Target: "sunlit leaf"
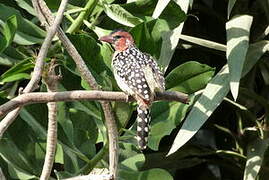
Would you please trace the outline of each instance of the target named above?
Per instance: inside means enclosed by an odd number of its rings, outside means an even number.
[[[180,21],[182,23],[172,30],[169,31],[162,34],[162,43],[159,60],[159,64],[161,65],[162,69],[165,72],[167,70],[168,66],[169,65],[176,48],[178,44],[179,39],[179,35],[181,34],[184,24],[183,20],[184,21],[186,17],[187,16],[180,16],[182,17]],[[177,1],[178,4],[182,10],[181,9],[181,13],[183,13],[187,14],[188,9],[190,2],[190,1],[186,0],[188,1]]]
[[[154,19],[158,18],[162,12],[168,4],[170,0],[158,0],[158,2],[152,16]]]
[[[244,174],[244,180],[252,180],[256,179],[262,165],[262,164],[264,157],[265,152],[268,148],[269,144],[269,139],[261,140],[263,139],[258,139],[254,141],[249,143],[248,147],[247,156],[247,160],[245,169]]]
[[[236,0],[229,0],[228,3],[228,10],[227,8],[228,19],[229,19],[233,8],[236,2]]]
[[[117,4],[109,4],[103,3],[104,10],[107,15],[108,16],[115,21],[126,26],[133,27],[138,24],[142,22],[144,22],[139,18],[134,16],[119,5]]]
[[[179,131],[169,152],[168,155],[172,154],[185,144],[187,141],[191,139],[206,121],[208,118],[222,101],[229,91],[229,82],[230,78],[229,74],[228,65],[225,65],[219,73],[209,82],[201,96],[197,101],[184,122],[182,127]],[[269,50],[268,41],[264,41],[249,45],[249,48],[244,66],[244,68],[242,72],[242,76],[245,76],[257,62],[264,53]]]
[[[230,86],[233,97],[236,101],[238,95],[239,87],[239,82],[241,78],[241,75],[249,45],[249,38],[250,28],[252,23],[253,17],[248,15],[243,15],[235,17],[226,23],[227,41],[227,47],[226,56],[227,56],[230,75]]]

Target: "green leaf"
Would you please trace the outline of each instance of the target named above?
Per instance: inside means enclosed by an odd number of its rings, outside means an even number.
[[[158,150],[159,144],[162,138],[167,135],[171,135],[170,134],[174,128],[175,129],[183,119],[184,118],[189,107],[189,105],[187,105],[177,102],[158,102],[154,103],[151,109],[152,120],[150,126],[151,126],[150,131],[148,146],[150,148],[153,150]],[[191,102],[190,105],[192,104]]]
[[[129,171],[131,170],[125,171],[127,170],[121,170],[119,171],[119,175],[122,179],[127,180],[173,180],[173,177],[165,170],[157,168],[156,168],[148,170],[139,172],[135,171]]]
[[[0,34],[0,53],[2,53],[11,43],[12,42],[15,35],[15,33],[17,29],[17,19],[15,15],[14,15],[10,17],[6,20],[6,22],[2,27],[1,31],[2,37]]]
[[[236,100],[238,96],[239,86],[239,82],[241,78],[241,75],[249,45],[249,40],[250,28],[252,23],[253,17],[248,15],[242,15],[235,17],[226,23],[227,41],[227,47],[226,56],[227,56],[230,75],[230,86],[233,97]]]
[[[32,15],[35,16],[36,16],[36,12],[35,12],[34,8],[33,8],[30,0],[14,0],[17,2],[18,6],[22,8]]]
[[[212,77],[214,75],[215,69],[216,68],[211,68],[211,67],[204,64],[201,64],[197,62],[193,61],[189,61],[177,67],[169,73],[165,79],[166,81],[166,89],[168,89],[172,91],[178,91],[186,93],[191,94],[203,88],[204,88],[207,83]]]
[[[45,35],[45,31],[44,31],[36,25],[34,24],[30,21],[26,19],[21,16],[20,12],[15,9],[11,7],[0,4],[0,20],[5,21],[10,17],[10,16],[15,15],[17,20],[17,30],[13,41],[21,45],[32,45],[38,43],[42,43],[44,39]]]
[[[170,30],[169,26],[165,20],[157,19],[155,20],[151,20],[140,24],[131,29],[130,32],[132,34],[136,44],[142,52],[146,52],[150,54],[157,59],[159,58],[161,48],[162,40],[162,33],[166,32]]]
[[[142,154],[137,154],[137,155],[130,157],[127,159],[126,159],[120,163],[121,168],[123,169],[137,171],[142,167],[145,161],[145,156]]]
[[[33,61],[33,58],[28,58],[18,63],[9,69],[4,73],[0,76],[1,80],[1,81],[6,78],[10,78],[8,77],[13,76],[19,73],[27,72],[29,70],[33,69],[34,65],[32,61]]]
[[[7,47],[0,55],[0,64],[3,65],[7,66],[11,66],[26,58],[27,58],[24,54],[20,52],[17,48],[14,48],[11,46]]]
[[[229,91],[229,82],[230,78],[229,74],[228,65],[225,65],[219,73],[209,82],[204,91],[197,101],[183,124],[182,128],[179,131],[168,154],[169,155],[175,152],[181,147],[190,139],[191,139],[206,121],[208,118],[222,101]],[[264,41],[253,44],[250,44],[243,70],[242,76],[245,76],[257,62],[264,53],[269,50],[269,45],[267,41]]]
[[[25,79],[30,79],[30,75],[26,73],[18,73],[13,75],[12,75],[8,77],[2,79],[0,82],[1,83],[11,82]]]
[[[248,144],[247,156],[247,160],[245,169],[244,174],[244,180],[252,180],[256,179],[262,165],[263,160],[264,158],[265,152],[268,148],[269,144],[269,139],[263,139],[265,140],[260,139],[256,139],[258,140],[253,141]]]
[[[35,171],[32,165],[25,154],[21,151],[18,148],[13,142],[7,139],[1,139],[0,144],[0,156],[8,163],[9,171],[10,176],[14,178],[23,179],[30,179],[36,177],[33,175]],[[16,154],[16,156],[13,155]],[[11,150],[12,148],[12,152]]]
[[[180,24],[176,27],[168,32],[163,33],[162,36],[162,44],[160,52],[159,63],[163,68],[164,73],[167,70],[168,66],[169,65],[176,48],[178,44],[179,39],[179,35],[181,34],[184,24],[184,22],[183,22],[186,18],[186,14],[188,10],[189,4],[192,2],[188,1],[176,1],[176,2],[180,7],[180,17],[177,21],[182,24]]]
[[[111,90],[111,84],[108,83],[112,82],[108,79],[107,75],[112,76],[112,73],[110,69],[106,64],[104,58],[103,60],[104,55],[101,54],[100,47],[92,37],[87,35],[88,34],[80,34],[78,35],[68,35],[69,38],[72,42],[84,60],[87,66],[92,74],[95,78],[99,85],[101,85],[104,89]],[[80,76],[77,72],[77,68],[75,64],[69,55],[68,54],[68,58],[66,62],[66,67],[71,70],[72,73],[76,72],[75,73]]]
[[[162,1],[164,0],[158,0],[158,2],[155,9],[154,10],[152,17],[155,19],[159,17],[165,8],[168,4],[170,0]]]
[[[126,104],[126,102],[115,102],[114,107],[113,105],[113,109],[115,113],[116,119],[118,120],[118,124],[120,128],[125,128],[125,127],[127,124],[132,114],[133,110],[133,108],[129,105],[131,104]]]
[[[144,22],[139,18],[134,16],[119,5],[117,4],[111,4],[103,3],[104,10],[107,15],[108,16],[115,21],[121,24],[126,26],[133,27],[136,25],[137,25],[142,22]]]

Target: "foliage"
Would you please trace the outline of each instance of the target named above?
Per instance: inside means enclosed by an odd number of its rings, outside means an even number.
[[[269,106],[268,102],[269,68],[267,51],[269,47],[268,35],[269,9],[269,1],[233,0],[221,1],[213,0],[175,1],[149,0],[103,0],[90,2],[70,0],[62,25],[64,30],[83,58],[99,84],[106,90],[118,91],[110,66],[113,50],[108,44],[99,42],[97,38],[117,28],[125,29],[131,32],[139,49],[155,57],[165,73],[166,83],[166,90],[183,92],[190,95],[190,102],[188,106],[178,102],[155,102],[152,107],[152,116],[149,149],[143,152],[138,151],[134,137],[135,129],[135,104],[113,102],[112,106],[116,116],[120,134],[120,166],[119,173],[120,179],[162,180],[167,179],[243,179],[247,180],[258,179],[266,179],[269,175],[268,142],[268,120]],[[98,102],[77,101],[79,102],[58,102],[58,141],[55,161],[51,177],[61,179],[89,172],[94,168],[108,168],[108,156],[107,139],[103,113]],[[36,55],[46,33],[38,22],[30,0],[13,0],[9,1],[0,1],[0,55],[1,77],[0,100],[2,104],[17,95],[18,88],[26,85],[33,69]],[[47,107],[43,104],[24,107],[17,119],[0,140],[0,165],[7,179],[39,179],[45,154],[47,119]],[[82,89],[90,89],[81,78],[74,63],[57,38],[55,38],[48,54],[46,61],[57,58],[63,78],[59,86],[59,91]],[[60,1],[45,0],[51,11],[56,11]],[[38,91],[45,91],[45,86],[41,83]],[[187,6],[191,6],[186,15],[183,11]]]

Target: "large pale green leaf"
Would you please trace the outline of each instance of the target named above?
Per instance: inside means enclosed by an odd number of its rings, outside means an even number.
[[[169,155],[175,152],[187,142],[201,127],[205,123],[208,118],[222,101],[229,91],[229,82],[230,78],[228,68],[226,64],[219,73],[209,82],[201,96],[194,105],[194,106],[184,122],[182,127],[179,131],[168,154]],[[269,50],[269,44],[267,41],[264,41],[253,44],[250,44],[243,70],[242,76],[245,76],[257,62],[264,53]]]
[[[21,16],[20,12],[15,9],[11,7],[0,4],[0,21],[6,21],[10,16],[15,15],[17,19],[17,30],[14,38],[14,42],[15,42],[22,45],[30,45],[43,42],[43,40],[45,36],[45,32],[40,28],[36,25],[34,24],[30,21],[26,19]]]
[[[269,144],[269,139],[256,139],[256,140],[249,143],[248,145],[247,156],[247,160],[245,169],[244,174],[244,180],[255,180],[261,168],[264,157],[265,152],[268,148]]]
[[[226,54],[228,62],[229,69],[230,75],[230,86],[233,97],[236,100],[238,96],[239,86],[239,82],[241,78],[241,75],[249,45],[249,40],[250,28],[252,23],[253,17],[248,15],[241,15],[233,18],[229,21],[226,23],[227,41],[227,49]]]
[[[158,0],[158,2],[152,16],[154,19],[158,18],[161,14],[162,12],[168,4],[170,0]]]
[[[189,61],[177,67],[169,73],[165,79],[166,83],[166,89],[168,89],[172,91],[178,91],[186,93],[191,94],[205,87],[206,84],[212,77],[214,75],[215,69],[210,67],[210,66],[193,61]]]
[[[107,15],[108,16],[115,21],[121,24],[126,26],[133,27],[138,24],[142,22],[144,22],[139,18],[134,16],[119,5],[117,4],[111,4],[103,3],[104,10]]]
[[[179,40],[179,35],[181,34],[184,24],[185,16],[182,16],[181,22],[182,23],[172,30],[169,31],[162,34],[162,43],[159,60],[159,63],[163,69],[164,73],[167,70],[168,66],[169,65],[176,48]],[[187,14],[188,9],[191,2],[190,0],[185,0],[187,1],[176,1],[176,2],[180,7],[182,9],[181,12]]]
[[[0,54],[10,45],[13,40],[17,27],[17,19],[15,15],[13,15],[7,19],[4,25],[2,25],[0,39]]]

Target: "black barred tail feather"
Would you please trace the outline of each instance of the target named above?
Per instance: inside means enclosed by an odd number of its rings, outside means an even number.
[[[150,113],[149,109],[141,108],[139,105],[137,108],[137,140],[139,149],[143,150],[146,149],[148,140],[149,128],[150,117]]]

